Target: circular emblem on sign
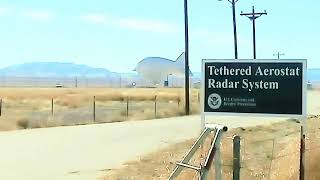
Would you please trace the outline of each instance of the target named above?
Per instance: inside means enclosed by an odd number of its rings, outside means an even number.
[[[215,93],[214,93],[210,95],[209,94],[208,100],[208,104],[210,108],[215,109],[221,108],[220,107],[222,103],[222,100],[220,95]]]

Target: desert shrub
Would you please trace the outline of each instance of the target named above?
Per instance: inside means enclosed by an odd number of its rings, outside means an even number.
[[[16,126],[23,129],[27,129],[29,125],[29,120],[25,118],[21,118],[23,119],[19,119],[16,123],[18,125]]]
[[[127,111],[125,110],[121,110],[120,115],[121,116],[127,116]]]
[[[96,100],[99,101],[103,102],[112,101],[124,101],[126,97],[125,97],[120,93],[116,93],[114,94],[97,95],[96,97]]]
[[[141,95],[143,96],[139,95],[131,95],[127,98],[129,98],[129,100],[134,101],[153,101],[155,100],[155,96],[153,95]]]
[[[93,97],[85,96],[79,96],[69,95],[71,96],[66,96],[59,98],[55,101],[55,104],[62,106],[65,106],[69,108],[77,108],[85,105],[93,101]]]
[[[181,101],[181,97],[180,97],[175,94],[167,94],[165,95],[161,94],[163,95],[158,95],[157,97],[157,101],[162,101],[166,102],[173,101],[179,101],[177,100]]]

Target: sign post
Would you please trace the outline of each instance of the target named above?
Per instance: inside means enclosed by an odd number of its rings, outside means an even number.
[[[301,59],[289,60],[259,60],[253,59],[235,61],[234,59],[226,60],[218,60],[206,59],[202,61],[202,90],[201,107],[202,111],[201,118],[201,127],[204,128],[205,122],[205,117],[209,115],[223,115],[246,116],[286,117],[302,119],[301,132],[301,148],[300,165],[302,174],[299,179],[303,179],[304,166],[305,130],[307,114],[306,111],[306,93],[307,87],[306,80],[307,64],[306,60]]]

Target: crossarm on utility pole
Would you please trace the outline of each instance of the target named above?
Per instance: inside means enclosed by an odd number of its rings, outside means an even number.
[[[253,59],[256,59],[256,47],[255,32],[255,20],[261,16],[263,15],[267,15],[266,11],[265,11],[261,13],[259,13],[255,12],[254,5],[252,8],[252,12],[250,13],[243,13],[242,11],[240,15],[243,16],[245,16],[249,18],[252,22],[253,26]]]

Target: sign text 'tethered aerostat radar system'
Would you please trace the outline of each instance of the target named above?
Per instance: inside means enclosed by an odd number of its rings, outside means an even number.
[[[302,118],[306,116],[306,60],[203,60],[203,90],[202,112],[205,114],[223,114],[228,115],[235,114],[279,116],[298,117]]]

